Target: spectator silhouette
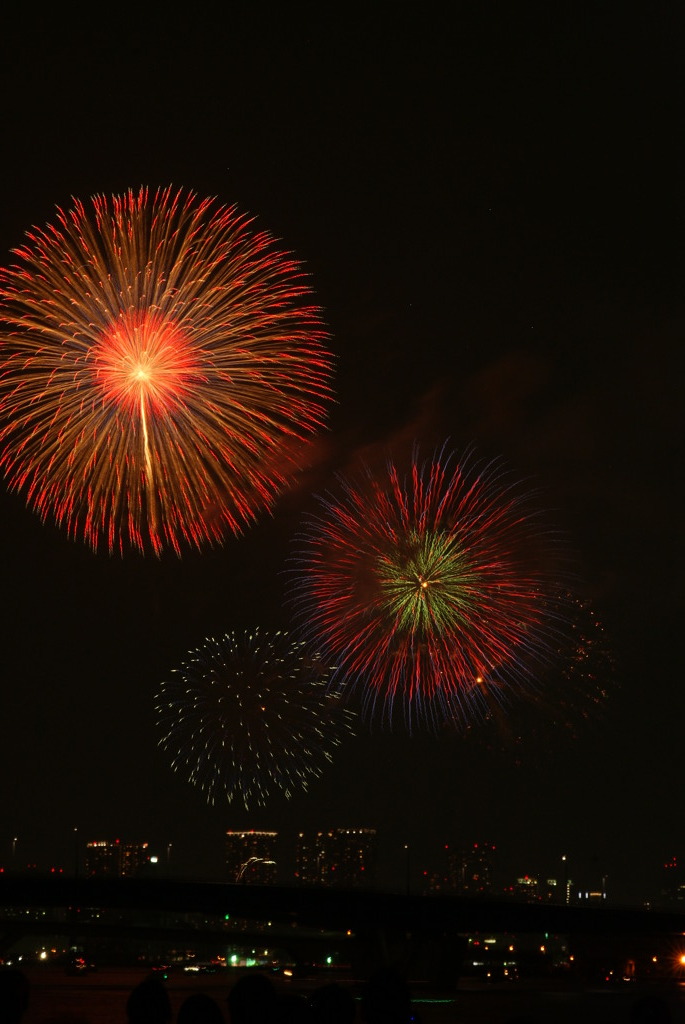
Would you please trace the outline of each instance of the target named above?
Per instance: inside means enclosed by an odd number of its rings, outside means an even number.
[[[224,1024],[224,1019],[221,1009],[215,1000],[203,993],[194,993],[186,998],[180,1006],[177,1016],[177,1024]]]
[[[278,999],[276,988],[267,976],[260,974],[245,975],[238,979],[228,994],[227,1000],[231,1024],[272,1024],[278,1017],[277,1011]]]
[[[314,1024],[353,1024],[356,1014],[356,1007],[354,999],[350,991],[341,985],[333,983],[317,988],[312,994],[310,1000]]]
[[[312,1020],[312,1009],[308,1000],[303,996],[297,993],[291,992],[288,992],[279,994],[276,1010],[278,1024],[311,1024]]]
[[[672,1016],[666,1002],[657,995],[650,994],[638,998],[631,1007],[630,1020],[631,1024],[670,1024]]]
[[[0,1021],[4,1024],[19,1024],[28,1007],[30,986],[28,980],[22,971],[11,968],[0,969]]]
[[[392,968],[383,968],[371,977],[362,992],[360,1007],[360,1015],[365,1024],[407,1024],[412,1019],[418,1019],[412,1012],[409,988],[402,974]]]
[[[171,1003],[167,992],[162,982],[157,977],[149,977],[134,988],[128,998],[126,1009],[129,1024],[169,1024],[172,1018]]]
[[[40,1024],[88,1024],[88,1018],[76,1015],[68,1011],[64,1013],[58,1013],[55,1015],[44,1019]]]

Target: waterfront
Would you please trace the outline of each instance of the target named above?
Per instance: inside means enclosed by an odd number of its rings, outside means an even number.
[[[441,993],[413,987],[415,1019],[424,1024],[505,1024],[517,1017],[525,1017],[536,1024],[574,1024],[577,1020],[587,1024],[628,1024],[631,1019],[631,1008],[639,997],[651,990],[629,985],[617,988],[596,989],[523,982],[500,987],[464,982],[454,993]],[[126,1021],[126,1003],[131,990],[147,975],[144,968],[106,968],[82,977],[71,977],[56,969],[31,968],[26,972],[31,984],[30,1006],[21,1024],[109,1024]],[[193,992],[202,991],[217,1000],[227,1018],[226,1001],[229,990],[242,971],[218,974],[196,975],[171,974],[166,983],[175,1017],[184,999]],[[673,1021],[685,1021],[685,1002],[682,986],[675,985],[657,990],[669,1007]],[[306,993],[332,979],[321,976],[310,980],[279,981],[279,985],[292,991]],[[358,992],[360,983],[350,978],[339,979]]]

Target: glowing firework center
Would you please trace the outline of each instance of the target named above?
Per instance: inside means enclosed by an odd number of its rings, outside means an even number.
[[[474,604],[472,590],[477,578],[458,539],[446,533],[422,535],[412,530],[406,544],[399,543],[378,558],[377,565],[378,582],[381,594],[380,604],[383,614],[389,613],[395,618],[396,628],[422,634],[466,621],[465,614]]]
[[[183,405],[194,383],[201,379],[200,367],[182,330],[158,314],[135,311],[122,315],[117,322],[103,332],[101,340],[94,348],[94,371],[108,400],[132,414],[140,410],[141,422],[145,420],[146,407],[154,408],[156,414],[173,413]]]

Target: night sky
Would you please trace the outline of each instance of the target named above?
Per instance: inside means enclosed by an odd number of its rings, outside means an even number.
[[[332,335],[336,400],[313,467],[244,538],[182,558],[96,555],[26,509],[23,496],[0,491],[3,588],[0,741],[0,865],[26,863],[73,865],[73,837],[147,839],[181,873],[220,877],[223,830],[270,827],[292,837],[299,828],[377,827],[389,886],[402,878],[405,842],[417,872],[447,842],[496,841],[503,875],[552,874],[565,853],[576,876],[592,885],[604,874],[618,899],[648,896],[664,857],[685,854],[680,795],[683,769],[682,576],[682,114],[681,27],[661,12],[628,22],[626,5],[456,4],[451,15],[331,6],[314,9],[228,3],[219,23],[192,9],[180,20],[167,11],[70,22],[66,13],[17,15],[2,33],[3,202],[0,241],[5,262],[32,224],[42,225],[72,198],[172,183],[247,210],[304,262]],[[429,448],[447,439],[457,452],[471,445],[484,459],[502,457],[518,478],[530,482],[573,549],[580,590],[604,624],[615,665],[603,711],[573,731],[558,723],[577,717],[560,682],[557,707],[531,724],[508,722],[516,749],[491,731],[429,736],[362,729],[308,793],[248,813],[237,804],[210,807],[159,751],[153,701],[161,682],[205,636],[243,628],[289,628],[285,570],[296,532],[315,498],[362,455],[418,440]]]

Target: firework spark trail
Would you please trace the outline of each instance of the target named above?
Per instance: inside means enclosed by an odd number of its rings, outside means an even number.
[[[15,252],[20,261],[0,274],[0,460],[11,487],[22,491],[43,518],[50,518],[94,546],[123,551],[128,546],[153,552],[219,542],[229,533],[239,533],[289,485],[294,460],[323,422],[330,395],[331,359],[319,310],[312,305],[305,273],[293,258],[277,250],[268,233],[253,230],[249,217],[190,193],[168,188],[152,194],[146,189],[58,210],[56,223],[28,233],[28,242]]]
[[[516,767],[525,764],[550,765],[549,737],[553,734],[556,756],[568,758],[568,743],[577,744],[580,756],[587,754],[586,743],[594,738],[594,728],[604,725],[619,689],[614,652],[604,627],[589,602],[570,593],[563,593],[563,624],[557,632],[555,653],[547,674],[542,674],[534,693],[523,694],[521,700],[512,699],[505,715],[493,704],[489,710],[487,727],[467,730],[469,741],[488,752],[488,758],[503,757]]]
[[[408,724],[436,724],[455,715],[465,722],[486,714],[492,699],[505,700],[507,687],[532,686],[536,673],[552,654],[559,625],[560,602],[549,598],[557,592],[555,547],[527,496],[497,465],[477,466],[471,458],[457,464],[444,450],[422,463],[416,449],[406,476],[391,462],[383,473],[341,480],[339,490],[320,499],[320,512],[309,520],[298,543],[294,576],[294,604],[302,632],[337,668],[333,682],[351,691],[361,686],[367,715],[393,721],[399,707]]]
[[[270,796],[280,793],[288,799],[296,790],[307,790],[310,782],[319,777],[332,758],[332,751],[353,733],[354,715],[327,686],[330,672],[316,655],[309,653],[307,646],[284,633],[262,634],[257,630],[243,634],[232,633],[206,642],[192,652],[161,688],[156,700],[157,721],[163,734],[160,744],[170,757],[173,769],[185,773],[191,782],[202,789],[210,803],[223,796],[227,801],[240,800],[248,807],[265,804]]]

